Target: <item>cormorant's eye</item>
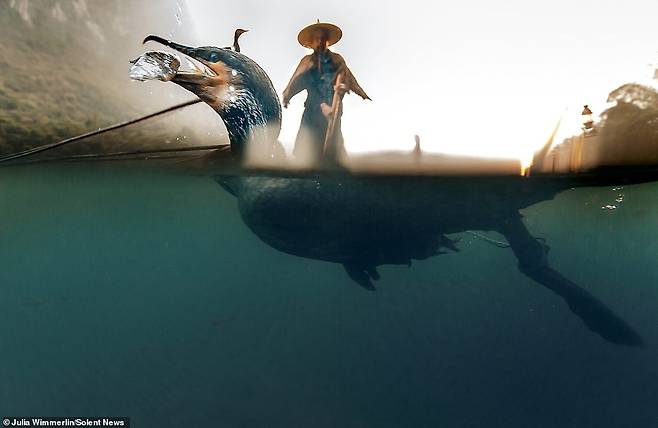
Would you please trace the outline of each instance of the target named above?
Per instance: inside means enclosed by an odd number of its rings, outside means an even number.
[[[210,52],[209,58],[211,62],[217,62],[219,59],[219,54],[216,52],[212,52],[211,54]]]

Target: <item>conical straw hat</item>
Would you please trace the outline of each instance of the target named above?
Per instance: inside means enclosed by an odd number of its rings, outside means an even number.
[[[318,19],[318,22],[308,26],[301,30],[298,35],[298,41],[303,46],[312,49],[313,38],[315,30],[323,30],[327,32],[328,36],[328,47],[338,42],[342,37],[342,30],[336,25],[329,23],[321,23]]]

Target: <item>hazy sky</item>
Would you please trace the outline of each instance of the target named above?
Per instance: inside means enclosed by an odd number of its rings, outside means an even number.
[[[650,65],[658,59],[658,0],[601,1],[571,0],[493,2],[486,0],[470,0],[455,2],[347,0],[324,2],[289,0],[279,2],[246,0],[186,0],[202,44],[225,46],[231,43],[233,31],[237,26],[251,30],[241,38],[242,51],[266,69],[280,94],[298,62],[308,51],[297,43],[296,36],[300,29],[318,19],[339,25],[343,30],[343,39],[332,48],[343,55],[362,86],[374,101],[363,101],[353,94],[346,97],[343,130],[348,150],[355,151],[414,147],[413,134],[419,134],[424,150],[497,156],[527,157],[531,151],[544,143],[561,116],[566,115],[562,132],[571,132],[578,121],[583,104],[589,104],[596,114],[602,111],[608,93],[622,83],[647,79],[651,76]],[[305,95],[299,94],[284,113],[281,141],[291,144],[297,132]]]

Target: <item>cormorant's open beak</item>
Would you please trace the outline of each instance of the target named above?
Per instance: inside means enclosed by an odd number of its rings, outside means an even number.
[[[199,49],[182,45],[154,35],[149,35],[143,40],[143,44],[149,41],[154,41],[171,48],[185,55],[189,66],[185,69],[181,69],[171,81],[181,84],[187,83],[190,84],[208,86],[218,86],[226,82],[223,78],[218,78],[220,73],[222,73],[224,68],[223,64],[210,62],[201,56]]]
[[[171,81],[192,92],[217,111],[221,111],[227,99],[231,99],[227,92],[231,87],[228,83],[235,80],[230,68],[219,59],[222,53],[220,49],[208,47],[194,48],[179,44],[154,35],[148,35],[143,42],[154,41],[164,45],[184,55],[181,59],[181,66]]]

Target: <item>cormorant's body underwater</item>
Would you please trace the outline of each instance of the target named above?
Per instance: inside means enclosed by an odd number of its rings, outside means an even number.
[[[455,243],[445,235],[470,230],[497,231],[504,235],[517,258],[520,271],[560,296],[588,328],[612,343],[642,347],[643,340],[628,324],[592,295],[550,267],[547,261],[548,247],[530,234],[524,225],[519,210],[541,201],[551,199],[559,192],[578,185],[606,185],[610,183],[535,178],[511,180],[507,177],[451,177],[406,179],[402,177],[362,178],[338,175],[312,177],[250,176],[240,175],[217,178],[220,184],[237,198],[242,219],[257,236],[272,247],[293,255],[343,264],[349,277],[365,288],[374,290],[373,281],[378,279],[377,266],[387,264],[406,264],[440,254],[443,248],[456,250]],[[246,149],[267,151],[280,156],[283,152],[277,140],[281,121],[281,104],[270,79],[260,66],[246,56],[232,50],[213,47],[190,48],[152,35],[143,41],[157,41],[203,64],[205,69],[179,73],[171,80],[197,95],[220,115],[226,125],[233,153],[240,158]]]

